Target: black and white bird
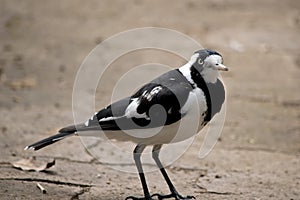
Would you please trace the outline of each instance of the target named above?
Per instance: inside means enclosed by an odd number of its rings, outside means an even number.
[[[142,200],[152,200],[153,196],[159,199],[171,198],[180,199],[193,199],[193,196],[182,197],[177,191],[168,176],[159,158],[159,153],[162,145],[174,142],[180,142],[193,136],[207,124],[211,120],[214,115],[220,111],[225,99],[225,90],[222,82],[219,78],[219,71],[228,71],[227,67],[223,65],[223,58],[218,52],[206,49],[202,49],[194,53],[186,64],[179,68],[170,71],[161,75],[143,86],[136,92],[133,95],[113,103],[107,107],[94,114],[91,118],[84,123],[68,126],[59,130],[57,134],[37,142],[24,148],[26,149],[37,150],[61,140],[69,136],[76,135],[80,132],[82,137],[86,131],[102,130],[108,138],[123,141],[134,141],[137,145],[133,152],[134,159],[141,181],[144,194],[144,198],[138,198],[131,196],[125,199]],[[140,158],[145,146],[153,146],[152,156],[160,170],[168,185],[171,193],[167,195],[155,194],[151,195],[148,189]],[[200,125],[194,133],[185,133],[178,136],[176,132],[179,123],[185,118],[194,110],[196,105],[199,112],[198,119],[192,119]],[[149,134],[148,130],[158,127],[163,127],[159,133],[148,137],[142,134]],[[126,130],[134,130],[137,135],[131,134],[125,134]]]

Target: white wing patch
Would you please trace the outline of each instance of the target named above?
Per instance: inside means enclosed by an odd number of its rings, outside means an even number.
[[[94,119],[95,115],[92,115],[94,116],[90,116],[92,117],[84,123],[86,125],[84,126],[89,126],[89,121],[91,120],[92,121]],[[96,113],[95,112],[95,114],[96,114]]]
[[[146,113],[140,114],[137,112],[137,109],[140,104],[140,100],[139,98],[136,98],[132,99],[132,101],[128,106],[125,111],[125,116],[128,118],[133,118],[131,117],[140,118],[147,118]]]
[[[113,120],[122,118],[123,116],[116,117],[110,116],[112,117],[108,117],[100,119],[99,122],[103,122]]]
[[[154,87],[148,94],[146,90],[142,95],[142,97],[146,98],[148,101],[151,101],[155,95],[159,93],[162,89],[162,87],[160,86],[156,86],[158,87]]]
[[[141,96],[142,97],[132,99],[132,101],[128,106],[126,109],[125,114],[126,117],[129,118],[135,117],[136,118],[142,118],[149,119],[149,117],[144,113],[141,114],[137,112],[137,109],[140,104],[140,102],[141,98],[145,98],[148,100],[146,101],[151,101],[155,95],[159,93],[162,89],[162,87],[160,86],[156,86],[158,87],[154,87],[149,93],[146,89]]]

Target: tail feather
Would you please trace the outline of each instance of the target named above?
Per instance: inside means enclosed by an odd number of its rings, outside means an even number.
[[[97,119],[93,120],[90,120],[90,122],[88,126],[82,123],[83,124],[72,125],[65,127],[59,130],[57,134],[44,139],[28,146],[26,146],[24,150],[28,150],[29,149],[34,150],[38,150],[63,139],[66,137],[74,135],[77,131],[82,131],[99,130],[101,129],[99,125],[99,123]]]
[[[66,127],[59,130],[58,134],[54,135],[39,141],[35,143],[28,146],[26,146],[24,150],[29,150],[27,149],[35,150],[35,151],[45,147],[49,145],[59,141],[65,138],[66,137],[73,135],[77,131],[75,125],[71,125],[71,126]]]

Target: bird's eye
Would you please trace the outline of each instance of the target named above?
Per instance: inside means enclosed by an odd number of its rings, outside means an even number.
[[[203,65],[203,63],[204,63],[202,59],[201,58],[198,60],[198,64]]]

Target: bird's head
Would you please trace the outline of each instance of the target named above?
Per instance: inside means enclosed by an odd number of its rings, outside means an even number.
[[[207,49],[203,49],[203,50],[196,51],[192,56],[189,62],[202,76],[206,82],[210,82],[215,83],[217,80],[219,73],[219,71],[228,71],[229,69],[224,65],[223,64],[223,60],[222,56],[218,52],[211,50]]]

